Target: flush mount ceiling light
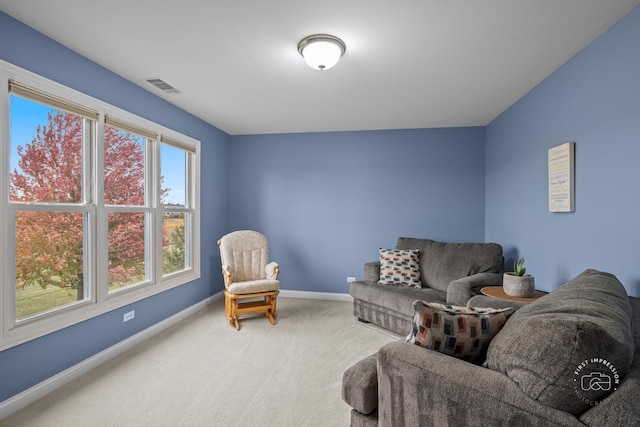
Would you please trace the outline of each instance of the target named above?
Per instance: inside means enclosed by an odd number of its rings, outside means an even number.
[[[326,34],[314,34],[306,37],[299,42],[298,46],[298,50],[310,67],[321,71],[326,70],[334,66],[339,60],[346,50],[346,46],[344,42],[338,38],[334,36]]]

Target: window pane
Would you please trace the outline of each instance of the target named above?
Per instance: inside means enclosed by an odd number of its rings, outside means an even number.
[[[109,292],[138,284],[146,280],[145,249],[145,213],[115,212],[109,212],[108,219]]]
[[[84,215],[80,212],[16,212],[16,219],[16,318],[20,319],[80,301],[85,299],[83,274],[84,258],[83,243]]]
[[[186,159],[187,153],[186,151],[167,144],[162,143],[161,146],[161,204],[165,206],[177,206],[184,207],[186,203],[185,189],[186,173]]]
[[[187,267],[186,262],[185,219],[186,215],[183,213],[165,213],[163,220],[163,272],[165,275],[184,270]]]
[[[10,130],[11,134],[10,175],[10,200],[20,202],[75,203],[81,203],[82,197],[83,117],[43,105],[14,95],[10,95]]]
[[[104,186],[105,198],[105,204],[118,205],[141,206],[145,205],[144,183],[145,177],[144,144],[145,138],[140,136],[105,125],[105,182]]]

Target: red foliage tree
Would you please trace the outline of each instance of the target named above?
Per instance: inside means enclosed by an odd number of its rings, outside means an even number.
[[[82,204],[83,142],[83,118],[73,114],[55,110],[48,114],[48,125],[36,127],[36,133],[32,141],[24,146],[17,147],[18,167],[11,172],[10,200],[17,202],[65,203]],[[84,219],[82,214],[75,212],[63,212],[53,209],[42,212],[19,212],[16,219],[16,287],[34,284],[75,288],[82,282],[83,266]],[[144,153],[139,137],[105,126],[105,169],[104,184],[105,204],[144,206]],[[144,213],[126,213],[112,212],[109,217],[109,264],[110,280],[125,281],[131,280],[144,273]]]

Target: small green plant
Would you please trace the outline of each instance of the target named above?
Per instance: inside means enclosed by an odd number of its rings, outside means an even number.
[[[524,266],[525,259],[523,257],[518,260],[514,262],[514,275],[517,276],[524,276],[526,269]]]

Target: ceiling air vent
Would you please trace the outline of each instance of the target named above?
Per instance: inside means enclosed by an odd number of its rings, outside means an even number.
[[[147,78],[146,81],[166,93],[180,93],[180,91],[175,88],[161,79],[159,78]]]

